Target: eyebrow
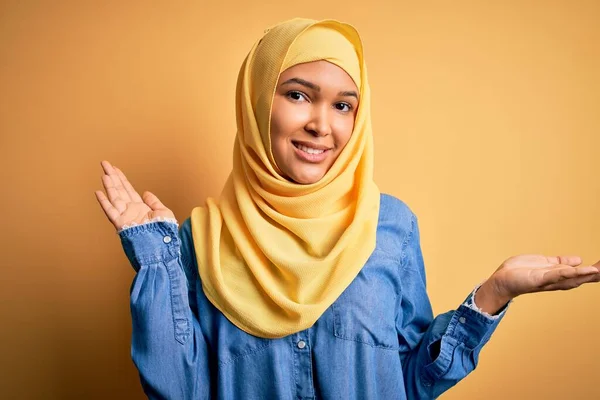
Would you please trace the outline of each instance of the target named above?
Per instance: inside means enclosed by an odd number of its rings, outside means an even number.
[[[315,91],[319,92],[321,89],[319,86],[313,83],[300,78],[291,78],[281,84],[281,86],[288,84],[296,83],[309,88]],[[342,91],[338,93],[339,96],[350,97],[355,97],[358,101],[358,96],[357,92],[353,91]]]

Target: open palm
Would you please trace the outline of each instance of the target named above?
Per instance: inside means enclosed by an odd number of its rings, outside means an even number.
[[[97,199],[110,222],[119,230],[125,225],[140,224],[147,220],[157,217],[170,218],[175,219],[174,213],[169,209],[165,207],[155,195],[147,191],[141,197],[136,191],[121,170],[113,166],[107,161],[102,161],[101,165],[105,173],[102,177],[103,185],[107,195],[100,190],[95,192]]]
[[[498,290],[512,298],[522,294],[545,291],[558,290],[567,290],[575,288],[585,283],[600,281],[599,264],[595,266],[580,266],[582,262],[581,258],[577,256],[565,256],[551,257],[529,254],[511,257],[502,264],[494,274],[497,279]]]

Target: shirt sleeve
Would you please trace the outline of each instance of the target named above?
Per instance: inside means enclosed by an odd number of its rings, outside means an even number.
[[[504,311],[513,300],[511,300],[499,310],[496,314],[492,315],[486,312],[479,308],[475,302],[475,296],[477,292],[483,283],[478,284],[473,291],[470,296],[468,296],[464,303],[464,305],[489,318],[493,320],[499,319],[503,314],[504,316]]]
[[[403,281],[401,303],[397,323],[397,327],[401,349],[400,353],[407,395],[411,399],[431,399],[436,398],[453,386],[476,368],[481,349],[488,341],[506,312],[507,306],[502,309],[498,315],[491,318],[468,305],[475,291],[471,292],[466,300],[456,309],[439,315],[433,319],[432,309],[426,290],[426,279],[417,218],[413,215],[411,221],[411,229],[403,246],[401,262]]]
[[[184,270],[190,267],[188,260],[182,256],[181,245],[192,246],[188,238],[179,235],[177,223],[164,221],[150,222],[140,225],[129,227],[118,232],[126,255],[137,273],[132,284],[130,294],[130,302],[132,321],[132,333],[131,356],[138,370],[144,391],[149,399],[208,399],[210,391],[210,379],[207,344],[197,318],[190,308],[189,287],[193,287],[194,282],[189,283]]]

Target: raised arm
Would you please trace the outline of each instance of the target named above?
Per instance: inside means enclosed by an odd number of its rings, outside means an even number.
[[[208,399],[210,395],[210,378],[208,346],[196,316],[190,307],[189,284],[184,271],[190,269],[189,259],[182,256],[182,245],[192,245],[179,236],[178,225],[172,212],[163,205],[155,196],[148,192],[141,198],[119,169],[113,167],[107,162],[103,162],[104,172],[103,181],[108,197],[99,191],[95,194],[105,213],[117,230],[127,257],[137,273],[131,286],[130,301],[132,320],[132,333],[131,356],[138,370],[144,391],[150,399]]]

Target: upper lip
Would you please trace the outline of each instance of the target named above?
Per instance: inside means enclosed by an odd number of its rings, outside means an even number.
[[[331,147],[310,142],[303,141],[297,140],[293,140],[293,143],[305,146],[313,149],[322,150],[329,150]]]

